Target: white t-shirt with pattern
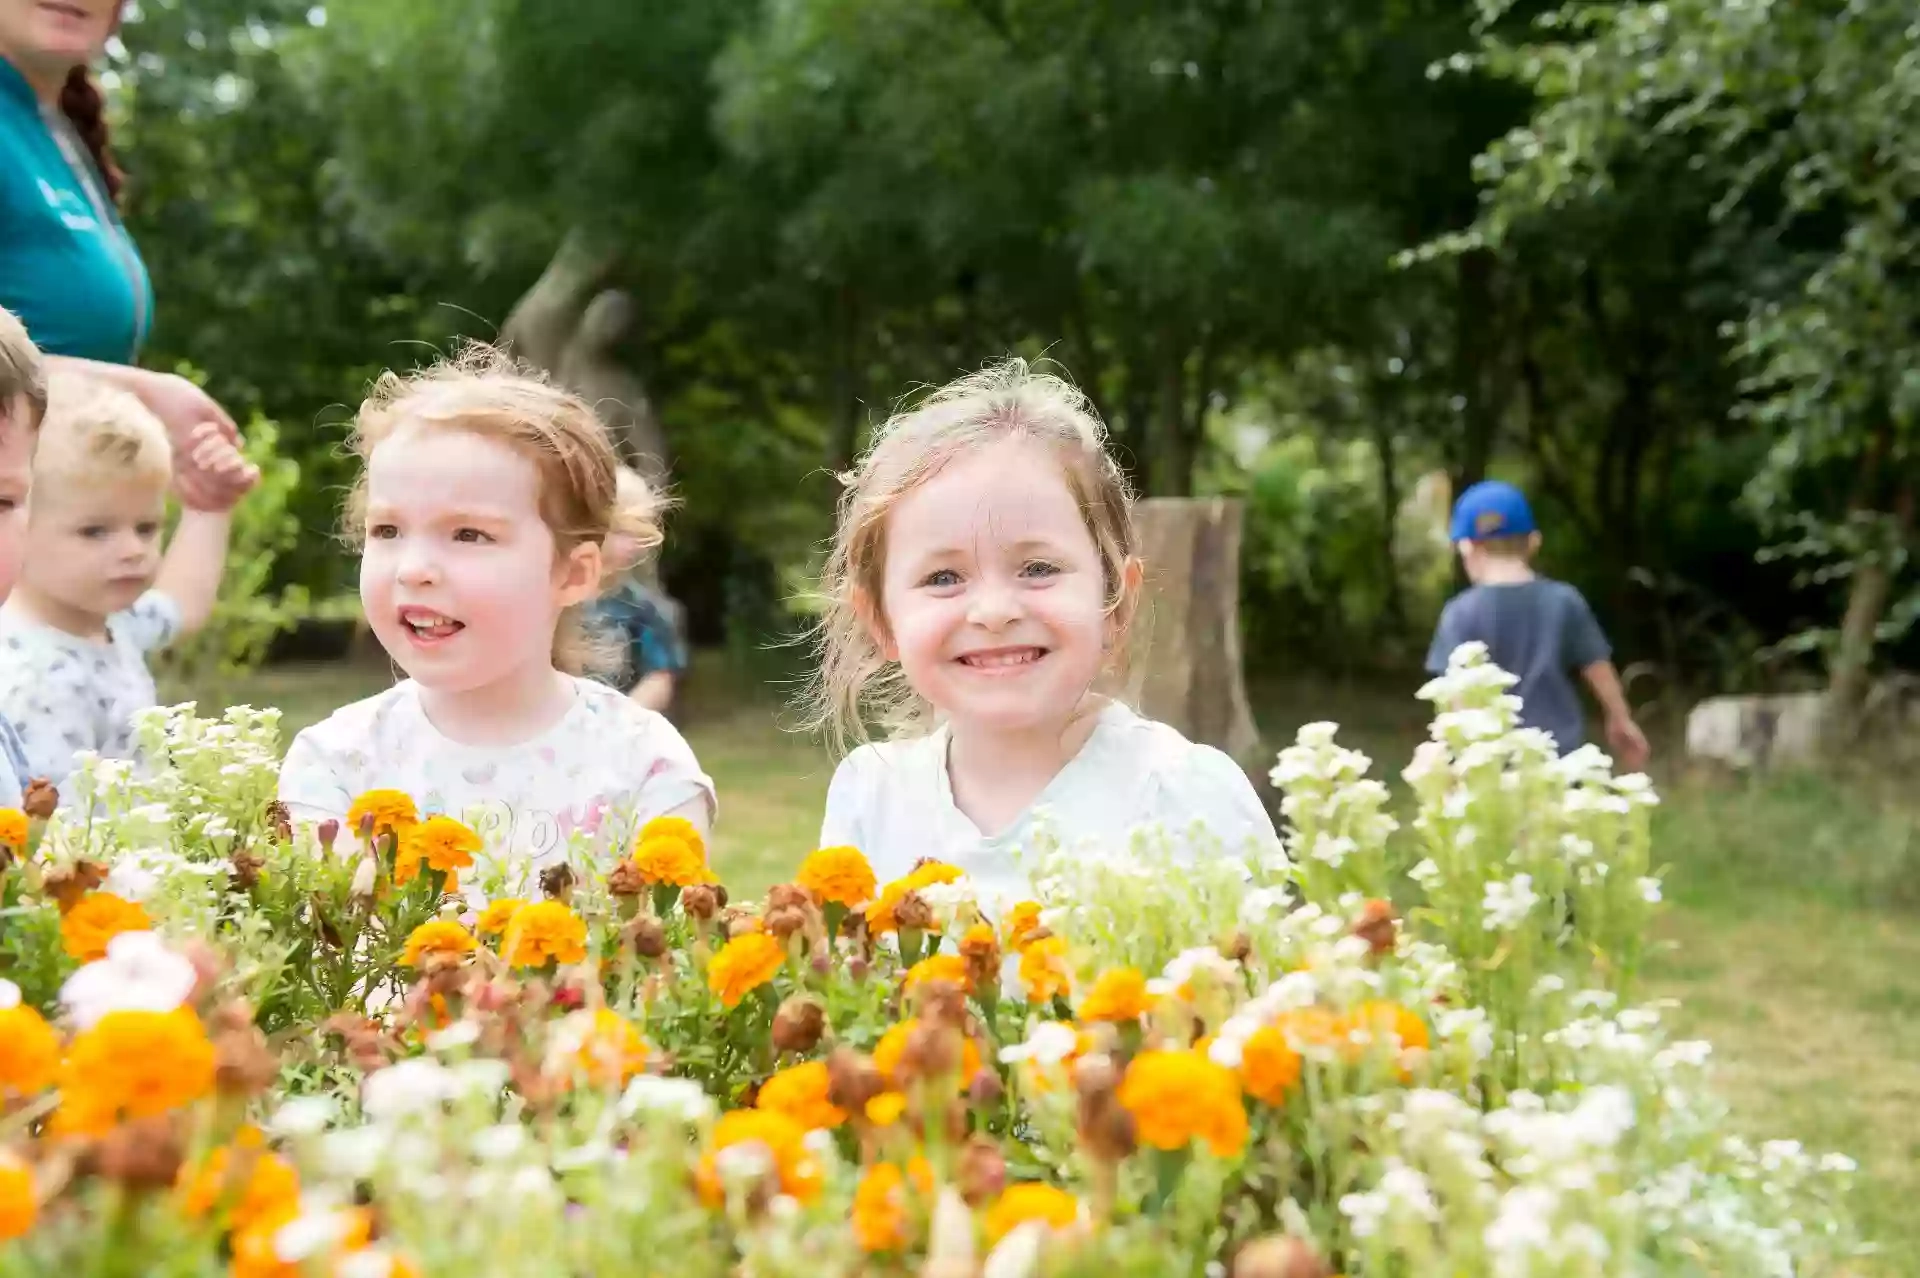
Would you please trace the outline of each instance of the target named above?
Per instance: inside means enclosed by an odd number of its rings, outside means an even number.
[[[864,852],[881,883],[904,876],[924,856],[944,861],[964,871],[984,905],[996,910],[1029,895],[1032,865],[1015,855],[1030,850],[1042,820],[1062,844],[1124,849],[1133,830],[1156,823],[1177,836],[1199,823],[1227,852],[1241,852],[1251,840],[1263,846],[1277,845],[1273,823],[1244,771],[1223,752],[1190,741],[1172,727],[1144,718],[1120,702],[1105,705],[1089,738],[1017,819],[997,834],[985,834],[955,805],[947,764],[950,735],[944,726],[927,735],[863,746],[842,761],[830,784],[820,846],[852,845]]]
[[[147,654],[169,643],[180,631],[181,615],[175,600],[158,590],[148,590],[128,609],[107,618],[107,639],[82,638],[24,617],[12,608],[0,608],[0,711],[19,731],[31,777],[43,777],[61,788],[73,770],[76,752],[93,751],[106,758],[132,758],[135,754],[132,717],[157,703],[156,685],[147,664]]]
[[[412,796],[422,816],[444,814],[470,822],[506,857],[505,869],[513,881],[567,858],[573,835],[584,834],[595,857],[605,857],[610,841],[628,839],[639,826],[699,798],[713,811],[715,789],[684,739],[665,717],[594,681],[574,678],[575,704],[556,725],[531,740],[508,746],[472,746],[449,739],[430,723],[411,679],[341,710],[297,735],[282,764],[278,794],[296,820],[343,818],[356,796],[370,789],[397,789]]]

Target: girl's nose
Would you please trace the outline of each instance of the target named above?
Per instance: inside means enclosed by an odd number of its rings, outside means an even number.
[[[967,618],[972,624],[991,630],[1002,629],[1020,617],[1021,611],[1018,593],[1006,583],[989,579],[979,582],[971,593]]]

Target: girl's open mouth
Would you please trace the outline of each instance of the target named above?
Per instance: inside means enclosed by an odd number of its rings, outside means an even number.
[[[985,671],[1009,671],[1032,665],[1046,655],[1047,649],[1031,646],[1021,646],[978,651],[963,654],[956,659],[961,663],[973,669]]]
[[[448,639],[464,628],[464,623],[428,609],[414,608],[402,608],[400,612],[400,622],[410,635],[417,640],[430,642]]]

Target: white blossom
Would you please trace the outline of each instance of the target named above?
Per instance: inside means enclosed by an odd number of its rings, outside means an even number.
[[[111,1011],[169,1012],[179,1007],[187,1000],[198,982],[192,962],[166,948],[158,934],[148,931],[120,933],[109,940],[105,957],[81,967],[62,986],[60,999],[76,1029],[89,1029]]]

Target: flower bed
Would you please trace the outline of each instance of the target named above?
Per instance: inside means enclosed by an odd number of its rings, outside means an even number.
[[[1650,787],[1587,750],[1557,761],[1544,737],[1516,728],[1507,677],[1467,650],[1426,692],[1438,715],[1408,770],[1412,818],[1403,827],[1365,760],[1314,724],[1279,759],[1286,848],[1226,856],[1196,831],[1139,831],[1126,849],[1038,848],[1035,899],[986,918],[957,870],[928,861],[902,882],[878,884],[856,849],[820,849],[760,902],[730,900],[691,826],[660,820],[615,867],[552,869],[513,896],[488,876],[482,836],[388,791],[361,796],[346,829],[294,829],[274,815],[275,714],[240,708],[216,722],[159,711],[143,726],[146,772],[94,763],[62,811],[0,814],[0,1113],[0,1275],[792,1274],[1061,1275],[1793,1274],[1827,1272],[1858,1251],[1843,1210],[1848,1161],[1734,1139],[1705,1082],[1706,1045],[1668,1042],[1634,987],[1659,888],[1649,864]]]

